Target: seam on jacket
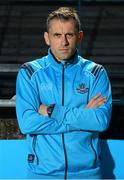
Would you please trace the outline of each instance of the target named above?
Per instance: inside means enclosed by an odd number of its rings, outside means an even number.
[[[93,137],[91,137],[91,147],[95,155],[94,166],[96,166],[97,158],[97,153],[93,145]]]
[[[37,135],[34,135],[33,138],[33,145],[32,143],[34,153],[36,157],[37,165],[39,164],[39,160],[36,152],[36,147]]]

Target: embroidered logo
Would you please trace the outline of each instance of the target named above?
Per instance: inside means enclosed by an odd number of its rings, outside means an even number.
[[[86,88],[84,83],[79,84],[79,87],[76,88],[77,92],[83,94],[87,92],[88,92],[89,88]]]

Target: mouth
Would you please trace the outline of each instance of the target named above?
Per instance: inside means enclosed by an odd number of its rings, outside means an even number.
[[[60,51],[63,52],[68,52],[70,50],[66,48],[61,48]]]

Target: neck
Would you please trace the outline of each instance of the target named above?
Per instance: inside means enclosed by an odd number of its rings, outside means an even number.
[[[77,49],[74,54],[68,59],[63,60],[65,59],[62,60],[69,63],[73,62],[73,60],[77,52]],[[61,63],[61,59],[60,62],[54,55],[51,50],[50,48],[50,51],[52,55],[57,63]]]

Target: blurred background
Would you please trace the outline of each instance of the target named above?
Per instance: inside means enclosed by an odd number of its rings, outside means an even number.
[[[39,58],[47,54],[47,47],[45,44],[43,37],[43,33],[45,30],[45,25],[47,14],[61,6],[70,6],[75,8],[78,12],[82,24],[82,28],[84,32],[84,38],[79,48],[80,54],[84,57],[92,60],[103,65],[107,71],[112,85],[113,101],[113,109],[111,122],[108,130],[100,135],[100,139],[124,139],[124,0],[65,0],[1,0],[0,3],[0,139],[24,139],[25,137],[19,130],[15,112],[15,86],[17,73],[21,65],[25,62]]]
[[[17,74],[20,67],[23,63],[39,58],[47,54],[47,46],[46,46],[43,38],[43,34],[45,30],[45,25],[47,14],[61,6],[70,6],[75,8],[78,12],[82,24],[82,28],[84,32],[84,38],[79,48],[81,56],[92,60],[103,65],[106,69],[112,85],[113,105],[112,117],[110,125],[107,131],[100,134],[101,142],[101,152],[102,170],[104,179],[124,179],[124,169],[123,171],[124,158],[123,154],[124,150],[124,0],[49,0],[0,0],[0,179],[10,178],[13,179],[26,179],[27,163],[27,146],[25,136],[20,132],[17,121],[15,110],[15,87]]]

